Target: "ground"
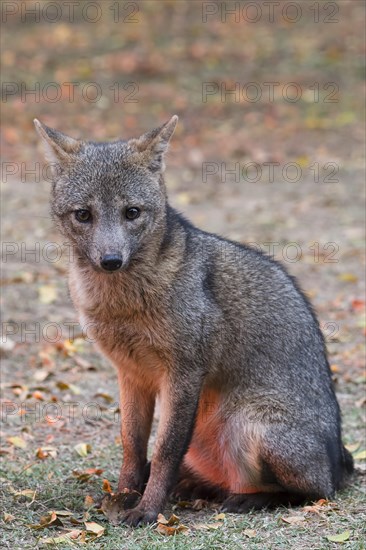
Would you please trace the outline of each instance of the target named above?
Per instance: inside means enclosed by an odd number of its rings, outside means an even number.
[[[183,548],[290,548],[294,549],[365,548],[365,474],[364,274],[364,109],[363,104],[364,2],[347,0],[338,2],[294,2],[302,11],[297,22],[288,21],[297,15],[283,1],[271,20],[263,5],[260,19],[241,2],[241,10],[224,20],[224,3],[164,2],[101,3],[101,19],[92,24],[93,13],[76,9],[72,23],[63,11],[61,20],[50,24],[51,11],[41,13],[38,23],[19,15],[7,16],[2,53],[4,72],[2,164],[3,183],[2,266],[2,405],[1,452],[2,546],[15,549],[43,547],[44,540],[54,536],[53,547],[67,549],[86,542],[91,548],[122,549]],[[166,181],[171,202],[201,228],[256,246],[276,256],[298,280],[313,303],[326,338],[330,362],[343,418],[343,439],[355,456],[356,473],[349,485],[330,502],[321,502],[311,508],[281,509],[239,516],[219,513],[202,501],[165,509],[166,519],[174,512],[188,529],[171,536],[153,526],[136,529],[110,525],[96,504],[116,483],[122,456],[115,371],[79,333],[76,316],[66,288],[69,250],[53,227],[48,210],[49,184],[31,121],[35,117],[72,135],[97,140],[136,136],[168,119],[175,112],[181,119],[167,159]],[[74,539],[56,539],[72,528]],[[55,510],[61,512],[45,520],[40,518]],[[237,95],[225,95],[225,90],[236,90]],[[74,97],[70,96],[70,82],[74,83]],[[327,538],[339,534],[339,543]],[[94,103],[92,92],[99,94]]]

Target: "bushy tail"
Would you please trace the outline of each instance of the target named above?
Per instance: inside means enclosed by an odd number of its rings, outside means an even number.
[[[353,458],[350,452],[344,447],[343,448],[343,457],[345,472],[350,475],[351,474],[353,473],[354,469],[354,463]]]

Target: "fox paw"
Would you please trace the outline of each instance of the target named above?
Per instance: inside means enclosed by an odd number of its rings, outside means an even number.
[[[120,516],[120,521],[124,524],[134,527],[141,525],[155,522],[158,514],[155,512],[142,510],[138,506],[130,510],[123,512]]]

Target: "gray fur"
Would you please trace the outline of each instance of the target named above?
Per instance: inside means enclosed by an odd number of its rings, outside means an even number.
[[[295,282],[280,264],[252,249],[199,230],[168,205],[163,178],[163,156],[178,119],[174,116],[168,123],[138,139],[108,143],[79,142],[37,123],[37,128],[55,165],[51,202],[52,213],[61,231],[76,248],[76,261],[70,265],[70,291],[83,323],[92,323],[99,349],[116,365],[122,400],[131,404],[132,430],[122,418],[122,435],[125,456],[118,489],[143,490],[143,473],[146,468],[146,450],[155,399],[161,397],[162,415],[148,483],[140,503],[133,509],[123,513],[122,520],[132,525],[154,520],[164,504],[181,467],[181,484],[189,473],[202,484],[216,484],[228,498],[223,508],[244,512],[248,507],[259,507],[275,501],[273,494],[289,499],[331,497],[342,484],[346,470],[352,471],[352,461],[341,443],[340,414],[333,388],[323,337],[312,309]],[[99,264],[103,255],[121,254],[123,265],[119,272],[105,273]],[[93,220],[91,224],[80,224],[72,213],[79,208],[92,210]],[[124,218],[125,208],[141,207],[141,216],[132,222]]]

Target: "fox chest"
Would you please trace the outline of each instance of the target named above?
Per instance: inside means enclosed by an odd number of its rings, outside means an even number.
[[[78,313],[83,332],[87,340],[93,342],[114,364],[133,363],[152,369],[170,361],[172,346],[171,332],[165,311],[158,300],[155,307],[148,307],[141,291],[137,288],[124,289],[108,284],[91,285],[86,281],[71,274],[69,282],[70,293]]]

